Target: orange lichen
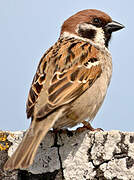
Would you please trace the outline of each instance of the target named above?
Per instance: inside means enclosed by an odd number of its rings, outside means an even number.
[[[7,137],[7,135],[3,133],[0,133],[0,141],[6,141]]]
[[[4,145],[0,143],[0,151],[2,151],[8,149],[9,147],[8,143],[7,143]]]
[[[1,151],[5,150],[9,148],[9,146],[8,142],[4,142],[7,140],[7,135],[4,133],[0,133],[0,151]]]

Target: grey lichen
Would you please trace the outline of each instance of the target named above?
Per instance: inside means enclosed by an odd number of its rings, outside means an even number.
[[[16,171],[10,172],[10,180],[12,176],[13,178],[13,173],[16,172],[15,176],[21,179],[28,179],[32,180],[37,179],[63,180],[61,179],[70,180],[98,180],[96,179],[105,180],[114,180],[112,179],[121,180],[133,180],[134,174],[134,133],[116,131],[102,132],[91,132],[87,130],[81,132],[79,129],[75,131],[61,131],[57,133],[50,131],[46,137],[41,143],[34,161],[33,165],[27,169],[23,170]],[[9,133],[9,138],[7,135],[7,140],[10,145],[9,152],[7,150],[3,150],[1,155],[0,162],[1,168],[2,178],[6,177],[8,173],[9,178],[9,172],[2,172],[2,167],[7,158],[7,154],[11,155],[21,140],[24,132],[17,133]]]

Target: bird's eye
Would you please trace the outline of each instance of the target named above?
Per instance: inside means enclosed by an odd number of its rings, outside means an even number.
[[[93,20],[93,24],[100,25],[101,25],[101,19],[97,18],[94,18]]]

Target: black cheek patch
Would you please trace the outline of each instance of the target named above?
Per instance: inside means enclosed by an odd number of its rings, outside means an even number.
[[[79,28],[78,33],[81,37],[86,38],[92,40],[94,39],[96,34],[96,30],[90,29],[85,29]]]

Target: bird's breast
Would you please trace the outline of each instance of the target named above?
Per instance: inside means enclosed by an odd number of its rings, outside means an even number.
[[[111,55],[106,53],[101,53],[99,56],[100,60],[102,64],[102,72],[100,77],[94,82],[92,86],[88,89],[80,96],[70,105],[69,104],[66,112],[64,115],[56,124],[57,127],[72,127],[80,123],[86,119],[93,120],[96,115],[103,102],[106,95],[107,89],[109,85],[112,74],[112,62]]]

